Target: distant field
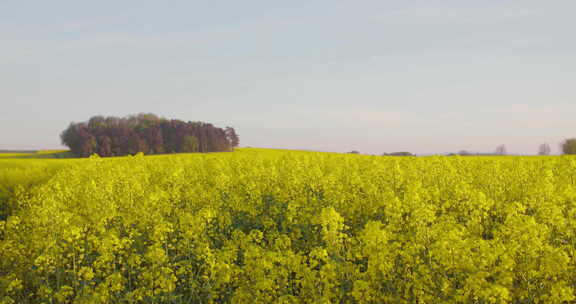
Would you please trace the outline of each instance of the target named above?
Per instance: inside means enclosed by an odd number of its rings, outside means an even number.
[[[0,303],[564,303],[575,301],[576,280],[576,158],[567,156],[529,157],[389,157],[246,148],[233,153],[190,154],[80,159],[33,159],[17,154],[0,160]],[[59,154],[61,150],[34,156]]]
[[[72,158],[73,156],[69,151],[63,150],[42,150],[40,151],[16,152],[0,151],[0,159],[3,158]]]

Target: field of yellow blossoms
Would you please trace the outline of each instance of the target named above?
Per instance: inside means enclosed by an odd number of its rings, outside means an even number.
[[[576,158],[567,156],[535,157],[392,157],[255,149],[241,149],[233,153],[195,154],[78,159],[34,159],[0,158],[0,303],[465,303],[574,303],[576,288]]]

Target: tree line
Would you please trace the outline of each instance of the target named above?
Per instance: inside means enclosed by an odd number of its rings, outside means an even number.
[[[493,153],[486,153],[470,152],[465,150],[455,153],[451,153],[448,155],[473,156],[485,156],[498,155],[502,156],[504,155],[508,155],[507,150],[505,145],[499,145]],[[561,154],[576,154],[576,138],[574,139],[568,139],[563,141],[560,145]],[[551,155],[552,150],[549,144],[545,143],[539,145],[537,154],[542,156]]]
[[[493,153],[487,153],[471,152],[466,150],[462,150],[458,152],[454,153],[449,153],[446,155],[451,156],[457,155],[464,156],[492,156],[497,155],[501,156],[508,155],[506,147],[503,143],[502,145],[497,146]],[[564,140],[560,144],[561,154],[570,155],[576,155],[576,138],[572,138]],[[549,144],[543,142],[538,148],[538,155],[546,156],[551,154],[552,150]],[[391,153],[383,153],[382,156],[417,156],[410,152],[393,152]],[[351,151],[347,153],[351,154],[360,154],[360,152],[356,150]]]
[[[505,145],[499,145],[493,153],[474,153],[463,150],[457,153],[452,153],[448,155],[472,156],[487,155],[508,155]],[[560,148],[561,154],[570,155],[576,155],[576,138],[571,138],[565,140],[560,143]],[[550,155],[552,152],[550,145],[546,143],[542,143],[544,144],[539,145],[537,154],[543,156]]]
[[[576,138],[572,138],[564,140],[560,144],[560,148],[561,154],[569,155],[573,155],[576,154]],[[538,155],[550,155],[551,153],[551,148],[549,144],[545,143],[539,146],[538,151]]]
[[[570,139],[566,139],[561,145],[562,152],[565,154],[576,154],[576,138],[572,138]]]
[[[153,114],[139,114],[121,118],[110,116],[94,116],[86,122],[72,123],[61,134],[62,143],[67,146],[74,155],[80,157],[87,157],[93,154],[97,154],[102,157],[131,155],[141,152],[145,154],[183,153],[200,152],[220,152],[231,151],[239,145],[239,138],[233,127],[219,128],[209,123],[177,120],[161,118]]]

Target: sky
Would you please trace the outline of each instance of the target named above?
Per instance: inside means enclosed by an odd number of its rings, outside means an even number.
[[[72,122],[85,121],[96,115],[124,116],[139,113],[153,113],[167,118],[210,122],[220,127],[233,126],[240,135],[241,146],[344,152],[354,150],[369,154],[398,151],[409,151],[422,154],[464,151],[492,152],[498,145],[505,144],[509,153],[535,154],[542,143],[549,143],[555,153],[561,140],[576,136],[576,43],[574,36],[576,1],[494,1],[434,1],[332,0],[252,1],[30,1],[0,0],[0,149],[50,149],[62,147],[58,135]]]

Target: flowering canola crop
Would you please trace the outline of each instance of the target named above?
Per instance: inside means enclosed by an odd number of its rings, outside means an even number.
[[[576,300],[576,158],[567,157],[449,157],[403,158],[249,149],[233,153],[178,155],[69,161],[55,170],[32,168],[0,169],[0,299],[0,303],[564,303]],[[11,185],[8,180],[31,169],[34,174],[34,182]]]

